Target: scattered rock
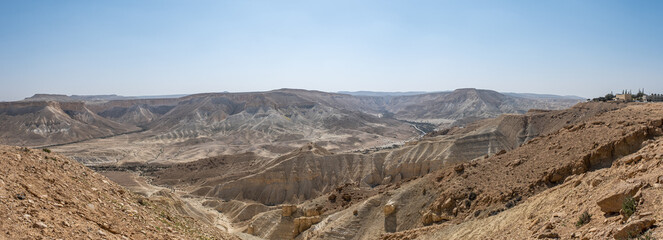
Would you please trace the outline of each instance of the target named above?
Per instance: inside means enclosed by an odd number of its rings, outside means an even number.
[[[515,167],[520,165],[521,163],[522,165],[522,159],[519,158],[519,159],[514,160],[511,164],[511,166]]]
[[[459,173],[464,171],[464,164],[460,164],[454,167],[454,169],[455,171]]]
[[[336,202],[336,198],[337,198],[335,194],[331,194],[328,198],[328,199],[331,203],[335,203]]]
[[[590,182],[590,186],[593,187],[597,187],[603,180],[601,178],[597,177],[593,179]]]
[[[448,221],[452,219],[450,217],[445,215],[441,215],[428,211],[422,218],[422,224],[426,226],[429,225],[431,225],[433,223],[437,223],[443,221]]]
[[[469,196],[468,194],[468,199],[472,201],[476,199],[477,198],[477,194],[473,192],[470,192]]]
[[[623,161],[624,164],[629,164],[640,161],[643,158],[642,155],[635,155],[637,156],[627,158],[626,157]]]
[[[444,210],[448,210],[452,209],[455,205],[455,200],[454,202],[452,198],[448,198],[441,206],[441,209]]]
[[[618,229],[617,229],[615,235],[614,233],[614,238],[617,239],[626,239],[630,237],[639,235],[640,234],[644,231],[650,228],[656,221],[653,219],[642,219],[634,221],[633,221]]]
[[[553,232],[545,232],[547,233],[542,233],[537,236],[538,239],[546,239],[551,238],[555,239],[560,238],[558,234]]]
[[[34,222],[33,227],[43,229],[47,228],[48,226],[44,223],[40,221],[39,221],[35,223]]]
[[[555,183],[560,181],[563,180],[564,177],[561,175],[557,173],[556,173],[552,174],[552,175],[550,179],[550,183],[551,182]]]
[[[342,195],[342,199],[347,202],[351,201],[352,199],[351,195],[347,193],[346,193]]]
[[[20,194],[16,194],[15,197],[16,199],[20,200],[24,200],[26,197],[24,193],[18,193]]]

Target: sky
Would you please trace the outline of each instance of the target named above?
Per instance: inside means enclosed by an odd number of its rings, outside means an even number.
[[[26,0],[0,2],[0,101],[19,100],[37,93],[89,95],[112,94],[132,96],[182,94],[209,92],[240,92],[292,88],[328,91],[442,91],[468,87],[509,92],[541,93],[593,97],[627,89],[663,93],[663,1],[562,0],[482,1],[428,1],[352,0],[266,1],[248,0],[226,1],[183,0],[44,1]]]

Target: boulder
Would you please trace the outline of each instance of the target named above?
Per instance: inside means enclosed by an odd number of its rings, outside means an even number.
[[[464,168],[464,164],[460,164],[456,166],[455,165],[454,170],[459,173],[463,172],[465,167]]]
[[[556,239],[560,238],[559,234],[552,232],[547,232],[539,234],[538,234],[537,238],[540,239]]]
[[[618,212],[622,208],[622,204],[625,198],[634,196],[643,185],[640,183],[626,183],[622,182],[616,186],[608,193],[601,197],[597,203],[603,212],[608,213],[613,213]]]
[[[292,216],[294,212],[298,211],[297,210],[297,206],[295,205],[283,205],[282,208],[282,216],[287,217]]]
[[[304,231],[305,231],[310,228],[313,224],[317,224],[321,221],[321,217],[319,216],[314,216],[310,217],[303,217],[295,218],[294,221],[294,227],[293,232],[295,236],[300,235],[298,234]]]
[[[640,235],[642,232],[650,228],[656,221],[653,219],[641,219],[639,220],[633,221],[618,229],[614,235],[615,240],[616,239],[628,239],[628,238]]]
[[[305,216],[309,217],[313,216],[317,216],[322,214],[322,209],[321,207],[317,207],[315,208],[308,208],[304,210],[304,212]]]
[[[455,202],[452,198],[448,198],[441,206],[441,209],[444,210],[449,210],[453,208],[454,206],[455,208]]]
[[[431,225],[433,223],[437,223],[443,221],[448,221],[452,219],[448,216],[444,215],[440,215],[430,211],[427,212],[427,213],[423,215],[422,220],[422,224],[426,226],[429,225]]]
[[[331,203],[335,203],[336,201],[336,196],[335,194],[331,194],[328,198],[328,199]]]
[[[386,204],[385,205],[383,209],[385,217],[386,216],[390,215],[395,212],[395,211],[397,207],[395,202],[391,201],[390,201]]]

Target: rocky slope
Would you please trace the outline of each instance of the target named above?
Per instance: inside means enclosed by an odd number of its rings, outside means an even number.
[[[216,228],[202,220],[188,216],[187,211],[191,211],[187,204],[166,192],[159,193],[150,198],[142,197],[132,193],[115,183],[74,161],[60,155],[40,150],[6,146],[0,146],[0,238],[7,239],[128,239],[238,239]]]
[[[405,211],[398,218],[404,220],[400,233],[385,235],[384,239],[478,239],[551,238],[620,239],[628,237],[628,232],[635,236],[657,225],[661,217],[658,209],[661,199],[658,178],[662,173],[660,151],[663,117],[663,106],[659,104],[631,105],[626,108],[607,112],[581,123],[570,125],[555,132],[533,139],[521,147],[507,153],[484,159],[478,159],[434,174],[422,181],[432,181],[440,193],[435,195],[420,213]],[[630,218],[619,214],[624,197],[635,197],[636,212]],[[584,211],[591,215],[589,223],[576,225]],[[408,226],[408,214],[418,215],[419,223]],[[661,238],[661,232],[653,228],[651,235]],[[412,198],[401,204],[408,205]]]

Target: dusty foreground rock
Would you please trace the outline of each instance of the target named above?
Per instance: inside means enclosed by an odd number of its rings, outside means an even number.
[[[76,162],[60,155],[48,153],[40,149],[32,149],[4,146],[0,146],[0,239],[201,239],[235,239],[235,237],[203,222],[180,214],[185,204],[166,193],[150,198],[145,198],[129,192],[122,187]]]

